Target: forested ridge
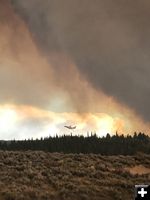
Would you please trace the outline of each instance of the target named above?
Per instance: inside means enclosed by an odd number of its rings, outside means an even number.
[[[87,135],[86,137],[82,136],[65,135],[61,136],[56,135],[55,137],[48,137],[34,140],[32,139],[17,141],[18,140],[6,141],[0,141],[0,149],[3,150],[17,151],[19,150],[23,151],[32,150],[40,150],[48,152],[53,152],[74,153],[92,153],[106,155],[131,155],[135,154],[139,152],[150,154],[150,137],[147,135],[143,133],[134,133],[133,136],[129,135],[125,136],[123,135],[119,135],[116,133],[117,134],[112,136],[109,134],[107,134],[106,137],[99,137],[95,134]]]

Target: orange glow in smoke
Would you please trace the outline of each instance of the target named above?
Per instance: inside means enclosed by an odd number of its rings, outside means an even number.
[[[108,133],[113,134],[117,131],[119,134],[126,133],[133,133],[134,130],[128,120],[124,118],[116,118],[104,113],[84,113],[84,115],[80,115],[77,113],[67,113],[69,112],[59,113],[53,112],[46,110],[44,110],[34,107],[22,105],[18,106],[18,105],[7,104],[0,106],[0,129],[3,133],[3,137],[6,139],[10,139],[11,137],[15,138],[15,134],[18,134],[16,139],[35,138],[45,137],[50,135],[53,136],[57,133],[58,135],[65,134],[69,134],[72,132],[66,129],[63,125],[76,125],[77,127],[71,134],[78,135],[82,134],[86,136],[88,131],[89,132],[97,133],[98,136],[104,136]],[[126,132],[128,126],[130,128],[130,132]],[[136,125],[138,129],[138,124],[136,124]]]

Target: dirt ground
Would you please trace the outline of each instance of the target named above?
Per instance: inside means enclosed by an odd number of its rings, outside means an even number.
[[[134,199],[134,184],[146,184],[150,183],[150,155],[139,154],[135,156],[104,156],[92,154],[85,155],[83,154],[74,154],[50,153],[30,151],[24,152],[8,152],[0,151],[0,200],[73,200],[122,200],[126,199],[129,200]]]

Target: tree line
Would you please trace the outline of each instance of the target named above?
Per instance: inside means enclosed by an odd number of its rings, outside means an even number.
[[[48,152],[53,152],[74,153],[92,153],[106,155],[131,155],[135,154],[139,152],[150,154],[150,137],[147,135],[143,133],[138,133],[137,135],[136,131],[133,135],[134,136],[129,135],[125,136],[116,134],[111,136],[112,135],[108,134],[104,137],[99,137],[95,134],[88,135],[85,137],[81,135],[81,136],[66,135],[60,136],[56,135],[55,137],[48,137],[34,140],[32,139],[17,141],[18,140],[6,141],[0,141],[0,150],[19,151],[36,150],[40,150]]]

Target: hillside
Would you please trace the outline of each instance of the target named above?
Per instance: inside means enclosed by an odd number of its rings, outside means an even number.
[[[134,156],[103,156],[99,154],[74,154],[52,153],[48,153],[40,151],[25,151],[27,152],[0,151],[0,199],[3,200],[47,200],[110,200],[133,199],[134,193],[134,184],[145,184],[150,182],[150,155],[142,154],[138,154]]]

